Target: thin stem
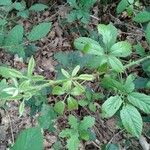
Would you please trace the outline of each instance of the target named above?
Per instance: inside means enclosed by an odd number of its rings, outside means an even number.
[[[135,65],[137,65],[144,61],[148,59],[150,59],[150,56],[147,56],[143,58],[136,61],[134,61],[124,66],[125,70],[126,69]]]

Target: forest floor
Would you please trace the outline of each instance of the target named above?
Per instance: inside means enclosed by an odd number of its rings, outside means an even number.
[[[88,25],[81,26],[79,22],[75,22],[70,24],[66,23],[64,18],[66,18],[69,7],[68,7],[67,3],[62,3],[54,2],[49,8],[48,10],[38,13],[31,14],[28,20],[22,19],[18,21],[21,24],[23,24],[27,32],[34,25],[40,22],[49,20],[53,23],[52,28],[47,37],[42,39],[36,43],[38,49],[34,57],[36,61],[36,67],[35,72],[44,76],[48,79],[54,79],[56,75],[55,67],[57,63],[53,56],[58,52],[66,52],[74,51],[73,42],[77,37],[81,36],[86,36],[89,34],[93,34],[96,29],[96,26],[100,23],[107,24],[111,22],[119,29],[119,39],[123,40],[127,39],[133,45],[136,41],[140,41],[146,50],[148,46],[145,41],[141,27],[134,24],[129,16],[125,12],[120,15],[116,15],[115,10],[117,3],[109,4],[105,6],[98,4],[93,7],[92,11],[91,20]],[[0,108],[0,150],[5,150],[15,141],[17,134],[24,129],[35,125],[37,123],[35,121],[38,116],[38,114],[32,117],[30,115],[30,109],[26,109],[22,117],[19,117],[18,107],[20,102],[15,101],[13,102],[9,102],[7,106],[8,107],[7,112]],[[75,115],[90,114],[96,118],[96,124],[94,130],[96,134],[97,140],[94,142],[86,142],[81,145],[81,150],[98,150],[98,146],[106,143],[120,143],[123,147],[126,143],[127,135],[122,131],[118,130],[116,127],[116,118],[112,118],[108,120],[102,120],[98,112],[93,114],[86,109],[75,111]],[[27,67],[27,63],[22,61],[17,55],[13,56],[1,50],[0,53],[0,63],[22,70]],[[52,145],[56,142],[57,138],[55,134],[45,131],[44,136],[45,134],[44,140],[45,150],[52,150]],[[130,147],[131,150],[138,150],[142,149],[139,142],[133,138],[132,143]],[[67,119],[65,115],[59,119],[59,123],[60,129],[64,127]],[[101,89],[97,88],[98,87],[98,83],[91,85],[97,92],[101,92]],[[57,97],[48,97],[48,102],[53,103]],[[130,72],[134,72],[136,68],[137,74],[141,75],[139,74],[138,67],[128,70]],[[148,130],[149,126],[146,124],[144,130]]]

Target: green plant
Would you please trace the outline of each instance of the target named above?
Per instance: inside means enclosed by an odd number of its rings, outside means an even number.
[[[14,3],[10,0],[6,0],[8,1],[0,1],[1,14],[0,19],[0,47],[8,52],[12,54],[18,54],[20,57],[25,58],[28,56],[29,52],[27,51],[30,51],[29,46],[35,46],[30,42],[33,42],[42,38],[46,36],[50,30],[51,28],[51,24],[50,22],[46,22],[40,23],[32,28],[31,32],[25,33],[23,25],[17,24],[12,24],[12,19],[14,22],[17,21],[18,17],[16,18],[10,18],[9,15],[10,14],[12,10],[16,10],[18,12],[17,14],[21,13],[25,9],[25,5],[23,3],[19,2],[14,2]],[[43,4],[36,4],[32,6],[28,9],[34,11],[43,10],[47,7],[45,6],[44,8]],[[13,28],[9,30],[8,27],[11,22]]]
[[[121,13],[126,10],[129,16],[131,16],[134,12],[134,7],[137,6],[135,7],[139,6],[138,7],[140,6],[139,1],[140,0],[121,0],[118,5],[117,8],[117,13]]]
[[[95,123],[95,118],[91,117],[92,116],[87,116],[82,119],[84,120],[78,121],[78,119],[72,115],[70,115],[68,119],[69,122],[68,122],[71,127],[72,128],[65,128],[64,130],[60,131],[62,132],[58,135],[63,138],[67,138],[67,146],[68,150],[77,150],[79,146],[80,140],[90,140],[92,133],[92,131],[88,129],[92,128],[92,127]]]
[[[94,4],[96,1],[97,0],[87,0],[89,1],[85,0],[67,0],[67,1],[72,8],[72,9],[68,15],[67,18],[69,22],[72,22],[76,20],[81,20],[82,23],[87,24],[90,20],[90,9]]]
[[[133,135],[137,137],[140,137],[142,130],[142,124],[143,126],[142,118],[137,108],[144,112],[145,113],[149,114],[150,112],[150,100],[149,102],[150,96],[147,95],[142,93],[136,92],[135,91],[135,87],[133,82],[135,78],[134,77],[133,75],[129,75],[126,80],[125,82],[112,79],[110,76],[106,76],[103,80],[103,85],[107,87],[105,88],[110,88],[114,90],[115,92],[115,96],[112,96],[107,99],[102,106],[102,116],[105,118],[109,118],[113,116],[119,109],[120,111],[120,116],[123,124],[126,130]]]
[[[117,29],[111,24],[107,25],[99,24],[98,27],[98,31],[99,33],[102,37],[102,41],[98,42],[90,38],[84,37],[79,37],[79,38],[75,40],[74,44],[77,49],[80,50],[85,53],[88,54],[95,56],[94,58],[98,63],[98,67],[100,67],[106,64],[111,67],[111,68],[117,72],[121,72],[124,71],[125,68],[119,58],[123,58],[128,56],[132,53],[131,48],[132,48],[129,42],[125,41],[117,42],[116,44],[117,36]],[[91,63],[93,63],[92,61]]]

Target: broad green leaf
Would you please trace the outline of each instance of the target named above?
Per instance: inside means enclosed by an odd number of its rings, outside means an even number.
[[[95,55],[100,55],[100,56],[104,54],[104,50],[103,49],[98,42],[90,38],[84,37],[81,37],[77,38],[74,42],[74,44],[75,48],[79,50],[84,52],[85,53]]]
[[[79,144],[80,142],[78,133],[74,133],[67,141],[67,149],[70,150],[78,150]]]
[[[10,30],[5,40],[5,46],[10,46],[10,47],[15,45],[15,46],[20,44],[22,42],[23,38],[24,29],[22,25],[16,25],[15,27]]]
[[[25,57],[24,46],[22,43],[23,43],[23,39],[24,29],[22,25],[17,25],[9,31],[8,35],[6,35],[6,38],[4,40],[4,47],[6,47],[5,49],[11,53],[13,54],[17,54],[21,57]]]
[[[88,106],[91,111],[96,112],[96,105],[93,104],[95,103],[90,103],[89,106]]]
[[[128,5],[129,7],[129,3],[128,0],[121,0],[117,6],[117,12],[118,14],[124,11],[127,7]]]
[[[125,83],[124,87],[127,93],[129,93],[133,92],[134,88],[135,90],[135,86],[134,82],[135,78],[132,74],[128,76]]]
[[[28,76],[32,76],[35,65],[35,61],[33,57],[34,56],[32,56],[29,61],[28,68]]]
[[[64,82],[62,88],[64,91],[70,91],[71,89],[72,83],[73,82],[69,80],[69,81]]]
[[[136,49],[136,53],[142,57],[144,57],[146,55],[145,50],[142,45],[143,44],[139,43],[133,47]]]
[[[67,4],[68,2],[70,6],[76,8],[77,10],[78,6],[76,0],[67,0]]]
[[[89,102],[86,100],[80,100],[79,99],[78,104],[83,107],[88,105]]]
[[[36,11],[37,12],[42,11],[48,8],[48,6],[40,3],[37,3],[33,5],[28,9],[31,11]]]
[[[130,55],[132,51],[131,52],[131,48],[132,48],[130,43],[126,41],[122,41],[117,43],[116,43],[111,47],[110,51],[110,55],[112,55],[118,57],[126,57]]]
[[[62,101],[60,101],[56,103],[55,102],[54,109],[57,113],[62,114],[64,113],[65,105],[66,104]]]
[[[108,59],[109,64],[112,68],[114,70],[117,72],[122,72],[124,69],[124,67],[122,63],[119,59],[114,56],[109,56]]]
[[[143,11],[138,13],[133,19],[134,21],[140,23],[144,23],[150,21],[150,12],[149,12],[145,10]]]
[[[46,36],[49,32],[51,28],[51,23],[46,22],[42,22],[44,23],[40,23],[39,25],[33,27],[33,28],[27,37],[30,41],[35,41],[40,39]]]
[[[71,127],[72,128],[76,130],[78,128],[79,122],[78,124],[78,119],[72,115],[69,115],[69,119],[68,117],[69,122],[68,122]]]
[[[78,82],[74,82],[75,87],[71,90],[71,94],[75,96],[79,96],[80,95],[84,92],[85,92],[85,88],[80,84]]]
[[[101,149],[102,150],[120,150],[120,148],[119,144],[111,144],[107,143],[109,144],[104,144]]]
[[[53,86],[52,94],[55,95],[63,95],[65,92],[63,88],[59,86],[55,86],[54,88]]]
[[[121,98],[117,95],[118,96],[112,96],[105,101],[102,106],[102,116],[105,118],[109,118],[113,116],[119,109],[121,106],[123,102]]]
[[[124,106],[120,112],[120,115],[123,125],[127,131],[138,138],[139,138],[142,132],[142,128],[143,124],[141,115],[140,114],[136,108],[134,106],[127,104],[128,105]]]
[[[54,120],[55,120],[57,116],[53,109],[54,108],[48,105],[44,104],[43,104],[41,112],[41,114],[38,119],[38,122],[41,128],[46,129],[50,129],[48,130],[53,131],[54,129]]]
[[[95,123],[95,118],[90,116],[85,116],[81,122],[80,123],[79,128],[81,131],[84,130],[88,130],[88,129],[93,127]]]
[[[72,72],[72,77],[76,76],[80,69],[80,68],[79,64],[78,66],[76,66]]]
[[[29,10],[25,10],[17,12],[17,16],[19,16],[26,19],[27,18],[29,17]]]
[[[77,100],[70,96],[67,98],[67,103],[68,109],[69,111],[73,110],[78,109],[78,104]]]
[[[107,25],[101,24],[98,25],[98,30],[99,34],[101,34],[103,39],[103,43],[104,43],[106,48],[109,50],[111,47],[111,46],[115,44],[117,37],[117,31],[116,27],[111,24]]]
[[[104,87],[108,89],[110,89],[108,88],[115,90],[113,89],[117,90],[116,89],[122,92],[125,92],[123,83],[121,83],[121,82],[114,79],[109,75],[105,75],[101,83],[103,87]]]
[[[25,9],[25,5],[23,3],[19,2],[15,2],[13,5],[14,8],[19,11],[23,11]]]
[[[91,7],[95,4],[97,0],[87,0],[89,1],[85,0],[80,0],[80,2],[83,7],[83,9],[89,11]]]
[[[132,94],[131,92],[129,96],[128,94],[128,101],[134,105],[135,106],[142,110],[144,112],[150,114],[150,96],[147,95],[142,93],[134,92]]]
[[[129,0],[127,1],[131,4],[133,4],[135,0]]]
[[[147,25],[145,33],[146,39],[150,46],[150,23],[147,24],[149,25]]]
[[[35,150],[42,150],[44,148],[43,143],[43,137],[41,131],[41,129],[37,127],[32,128],[26,129],[21,132],[17,138],[16,142],[11,150],[32,150],[30,149]]]
[[[7,20],[5,19],[0,19],[0,26],[5,26],[3,25],[7,24]],[[1,33],[0,32],[0,34],[1,34]],[[1,42],[0,41],[0,43],[1,43]]]
[[[10,0],[0,0],[0,5],[11,5],[12,3],[12,1]]]

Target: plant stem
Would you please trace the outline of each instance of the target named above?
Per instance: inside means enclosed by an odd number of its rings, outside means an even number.
[[[124,66],[125,70],[126,69],[132,66],[137,65],[144,61],[148,59],[150,59],[150,56],[147,56],[143,58],[136,61],[134,61]]]

